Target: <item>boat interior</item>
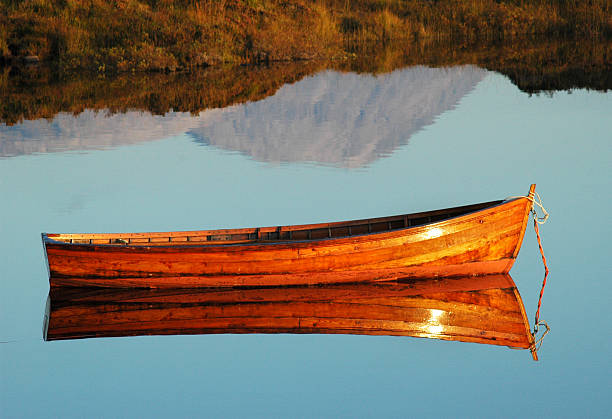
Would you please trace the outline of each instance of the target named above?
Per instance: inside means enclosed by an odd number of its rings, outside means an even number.
[[[165,232],[136,233],[64,234],[43,234],[43,239],[49,242],[53,241],[74,244],[87,244],[125,246],[129,245],[140,246],[156,246],[222,245],[267,242],[277,242],[315,240],[334,238],[343,238],[352,236],[391,231],[414,227],[442,221],[467,214],[500,204],[504,200],[497,200],[483,203],[425,212],[367,219],[315,224],[235,229]]]

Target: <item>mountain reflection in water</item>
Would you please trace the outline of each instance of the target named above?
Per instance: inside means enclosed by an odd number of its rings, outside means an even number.
[[[190,135],[195,141],[225,150],[241,152],[257,160],[268,162],[310,162],[349,167],[363,166],[382,156],[392,153],[395,148],[406,143],[409,137],[434,121],[437,116],[454,107],[485,76],[486,71],[474,66],[435,68],[416,66],[377,76],[325,71],[279,89],[275,95],[260,101],[205,111],[196,116],[180,112],[170,112],[163,117],[135,111],[109,115],[104,112],[85,111],[75,116],[61,112],[49,121],[43,120],[24,121],[12,126],[1,126],[0,156],[14,156],[33,153],[98,149],[155,140],[182,134]]]
[[[483,277],[415,280],[410,281],[332,285],[319,287],[290,287],[235,289],[108,289],[52,288],[49,295],[45,320],[45,340],[57,340],[102,337],[193,334],[248,333],[341,334],[407,336],[508,346],[513,348],[532,349],[533,357],[537,359],[522,300],[510,275],[492,275]]]
[[[201,117],[209,122],[187,132],[199,142],[219,148],[243,153],[257,160],[268,162],[310,162],[348,167],[360,167],[392,153],[395,148],[406,143],[409,137],[434,121],[437,116],[451,109],[484,78],[486,71],[474,66],[443,68],[416,66],[377,76],[327,71],[305,79],[293,85],[281,88],[273,97],[254,103],[206,112]]]

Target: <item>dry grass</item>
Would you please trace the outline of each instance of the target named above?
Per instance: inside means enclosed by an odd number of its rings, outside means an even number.
[[[331,58],[347,56],[353,44],[401,42],[407,43],[424,39],[480,40],[485,39],[505,39],[527,35],[603,37],[612,37],[611,0],[566,1],[561,0],[361,0],[116,0],[111,2],[104,0],[1,0],[5,12],[0,14],[0,55],[6,58],[36,55],[55,64],[62,70],[89,69],[106,72],[186,69],[223,63],[249,63],[267,61],[304,59],[320,57]]]

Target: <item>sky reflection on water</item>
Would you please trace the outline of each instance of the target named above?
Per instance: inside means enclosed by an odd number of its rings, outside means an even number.
[[[394,138],[411,139],[386,151],[387,158],[361,160],[368,163],[355,171],[350,164],[265,163],[238,153],[227,153],[216,147],[201,147],[182,129],[156,141],[98,151],[33,154],[0,160],[1,233],[6,239],[0,245],[0,346],[0,402],[2,417],[53,416],[263,416],[516,416],[519,411],[538,416],[604,416],[609,412],[610,372],[610,312],[603,309],[612,296],[609,277],[610,222],[612,94],[581,90],[529,97],[496,73],[486,73],[463,93],[457,92],[458,104],[440,110],[415,132],[399,123]],[[534,181],[552,217],[540,230],[551,273],[540,315],[553,327],[535,364],[526,353],[481,345],[397,337],[301,335],[242,335],[143,337],[55,342],[42,342],[41,326],[48,287],[39,232],[180,230],[184,229],[286,224],[360,218],[454,206],[523,194]],[[531,321],[535,312],[543,271],[534,232],[530,226],[512,273]],[[247,123],[251,104],[231,110],[237,128]],[[373,142],[385,136],[387,127],[377,119],[375,127]],[[290,132],[294,119],[276,119],[280,132]],[[227,131],[220,128],[201,137],[224,139]],[[331,98],[341,83],[327,83],[325,97]],[[270,124],[263,110],[269,105],[260,104],[255,115]],[[385,92],[402,97],[402,83]],[[339,115],[336,126],[351,125]],[[384,96],[373,103],[385,107]]]

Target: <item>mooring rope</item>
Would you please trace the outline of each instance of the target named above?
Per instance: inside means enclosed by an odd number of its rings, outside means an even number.
[[[535,192],[535,196],[531,199],[534,205],[531,210],[533,215],[534,224],[534,228],[545,271],[544,277],[538,301],[537,310],[535,316],[534,328],[532,333],[534,340],[531,350],[537,352],[541,346],[544,338],[550,330],[550,328],[546,321],[540,320],[540,312],[543,295],[547,280],[549,270],[543,248],[541,238],[539,231],[539,224],[543,224],[547,221],[549,214],[543,206],[541,198],[537,192]],[[544,326],[546,329],[540,337],[535,340],[540,326]],[[542,211],[544,215],[539,218],[535,206],[536,204]],[[533,198],[537,197],[537,201]]]
[[[537,237],[538,244],[545,270],[545,272],[538,302],[537,311],[536,310],[534,329],[534,335],[538,331],[540,311],[541,305],[544,289],[546,285],[549,272],[541,241],[538,224],[541,224],[534,210],[534,227]],[[547,212],[544,220],[544,222],[548,215]],[[549,329],[547,325],[547,332]]]
[[[517,198],[525,198],[532,202],[534,205],[531,210],[534,222],[534,229],[536,233],[538,244],[545,270],[544,277],[539,297],[535,319],[533,333],[532,333],[534,340],[536,337],[540,326],[544,326],[546,329],[542,335],[536,340],[532,346],[532,350],[538,351],[541,346],[543,338],[550,330],[550,328],[547,323],[539,318],[544,289],[546,285],[549,271],[540,236],[538,225],[546,223],[549,217],[549,214],[542,204],[542,200],[539,194],[534,191],[534,195],[522,196],[513,196],[506,199],[507,200]],[[538,216],[536,206],[540,208],[543,214],[542,216]]]

